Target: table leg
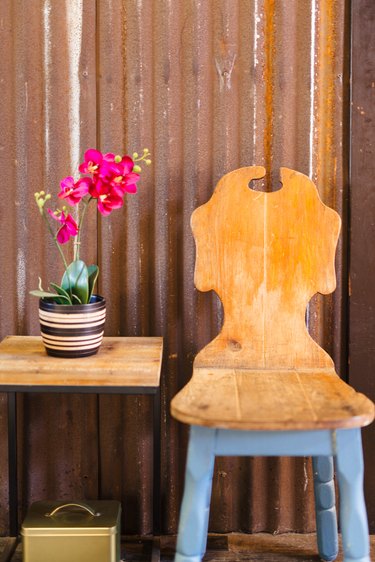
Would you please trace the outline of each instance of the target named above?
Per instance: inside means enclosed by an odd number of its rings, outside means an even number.
[[[158,388],[154,396],[153,407],[153,429],[154,433],[153,438],[153,535],[156,536],[160,535],[161,531],[161,493],[160,489],[161,473],[161,417],[160,388]]]
[[[160,388],[158,388],[154,396],[153,403],[153,517],[152,521],[153,537],[151,562],[160,562],[160,544],[161,522],[161,492],[160,488],[161,480],[161,401]]]
[[[17,397],[15,392],[9,392],[8,395],[8,468],[9,498],[9,528],[11,537],[18,537],[18,491],[17,468],[17,410],[16,399]]]

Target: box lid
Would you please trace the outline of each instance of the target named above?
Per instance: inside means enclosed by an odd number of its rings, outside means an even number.
[[[30,507],[22,526],[21,533],[23,536],[68,535],[108,535],[120,533],[120,524],[121,506],[119,502],[111,500],[102,500],[82,502],[70,501],[50,501],[46,500],[33,503]]]

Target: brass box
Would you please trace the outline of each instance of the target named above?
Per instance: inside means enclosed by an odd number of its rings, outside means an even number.
[[[120,530],[121,506],[119,502],[111,501],[65,502],[39,501],[31,505],[21,529],[24,562],[120,562],[121,557],[120,550],[121,535]]]

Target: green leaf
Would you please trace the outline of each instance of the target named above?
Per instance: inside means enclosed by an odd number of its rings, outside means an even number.
[[[71,306],[73,304],[72,300],[69,295],[63,288],[56,284],[51,282],[50,285],[56,292],[61,297],[60,300],[55,299],[58,304],[66,304],[66,300],[68,300],[68,302]]]
[[[71,301],[68,295],[66,298],[64,295],[60,295],[41,290],[33,290],[29,292],[31,295],[36,296],[40,298],[50,298],[54,300],[57,304],[71,304]]]
[[[39,276],[39,290],[30,291],[30,295],[31,294],[40,298],[48,298],[52,300],[57,304],[67,304],[71,306],[72,302],[69,295],[62,288],[57,285],[53,283],[49,284],[54,288],[56,287],[60,290],[55,291],[59,294],[57,294],[48,292],[43,289],[42,285],[42,281]]]
[[[93,292],[99,273],[99,267],[96,265],[91,265],[89,266],[88,267],[88,272],[89,276],[88,280],[89,288],[89,293],[88,302],[90,302]]]
[[[82,304],[82,303],[78,296],[74,294],[72,294],[72,301],[76,301],[76,303],[72,302],[72,304]]]
[[[82,260],[75,260],[68,267],[62,278],[61,287],[68,293],[77,296],[81,304],[86,304],[88,301],[89,292],[88,275],[88,268]]]
[[[70,300],[70,297],[67,291],[60,286],[56,284],[51,282],[50,285],[56,292],[59,295],[64,296]]]

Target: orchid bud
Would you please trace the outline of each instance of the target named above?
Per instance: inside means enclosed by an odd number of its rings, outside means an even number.
[[[150,159],[146,159],[145,162],[145,163],[148,167],[150,165],[152,161]]]
[[[50,200],[52,196],[50,195],[52,194],[47,194],[45,198],[45,202],[46,201]]]
[[[140,173],[141,171],[141,167],[139,165],[135,165],[133,168],[133,171],[136,173]]]
[[[120,163],[122,161],[122,157],[120,155],[116,155],[114,159],[114,160],[116,163]]]
[[[137,152],[134,152],[132,156],[133,160],[137,159],[139,156]]]
[[[40,194],[41,195],[45,196],[43,195],[45,195],[45,191],[41,191]]]

